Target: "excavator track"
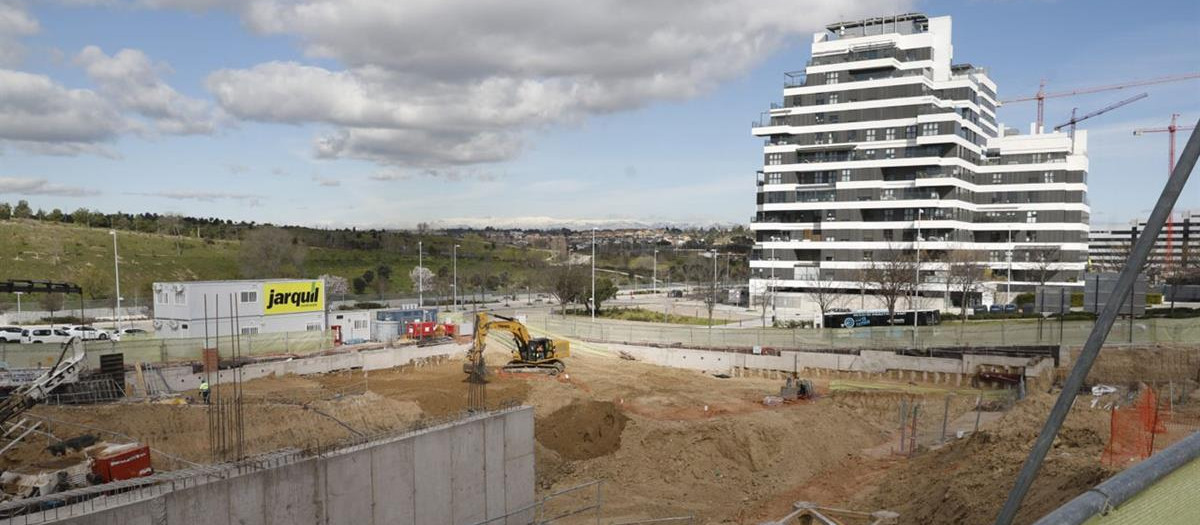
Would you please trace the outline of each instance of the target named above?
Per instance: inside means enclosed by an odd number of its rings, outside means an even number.
[[[561,361],[544,362],[539,364],[517,361],[512,361],[502,367],[506,372],[525,373],[543,373],[555,376],[565,371],[565,364]]]

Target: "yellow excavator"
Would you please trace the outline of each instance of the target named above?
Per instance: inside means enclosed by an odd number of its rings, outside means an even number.
[[[484,363],[484,351],[488,334],[494,331],[506,332],[512,335],[515,344],[510,360],[503,368],[514,371],[537,371],[557,375],[565,370],[565,364],[562,359],[570,355],[569,341],[558,339],[532,337],[524,324],[512,318],[481,312],[476,315],[474,330],[474,341],[463,367],[465,373],[480,379],[487,373]]]

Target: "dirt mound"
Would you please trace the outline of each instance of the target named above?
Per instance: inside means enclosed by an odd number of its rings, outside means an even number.
[[[861,507],[889,509],[901,513],[900,524],[930,524],[987,523],[993,519],[1004,501],[1054,399],[1051,395],[1038,394],[1021,403],[1005,416],[993,431],[980,433],[942,449],[923,454],[889,471],[880,482],[876,491],[860,503]],[[1029,523],[1109,477],[1114,473],[1101,464],[1100,456],[1104,447],[1107,412],[1086,408],[1087,404],[1079,403],[1069,416],[1029,493],[1017,518],[1017,523]]]
[[[573,460],[592,459],[610,454],[621,448],[621,435],[628,419],[614,403],[597,401],[576,401],[556,411],[536,424],[536,440],[566,459]]]

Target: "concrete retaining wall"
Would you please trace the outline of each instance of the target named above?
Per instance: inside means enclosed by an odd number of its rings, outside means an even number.
[[[64,519],[44,521],[73,525],[342,525],[471,524],[498,518],[494,523],[530,523],[532,511],[517,512],[534,504],[533,408],[522,408],[483,415],[405,435],[352,447],[317,458],[309,458],[277,468],[252,472],[173,491],[154,497]],[[88,501],[73,507],[88,508]]]
[[[308,357],[249,364],[241,368],[243,381],[272,376],[316,374],[355,369],[371,371],[407,365],[418,360],[434,357],[446,357],[458,353],[466,353],[463,346],[452,344],[423,347],[410,346],[352,352],[330,355]],[[177,392],[198,389],[201,374],[193,373],[191,365],[144,370],[143,374],[151,392]],[[223,370],[213,378],[213,383],[230,383],[233,379],[233,370]],[[126,373],[126,382],[131,385],[140,385],[136,370]]]
[[[799,372],[809,369],[877,374],[892,372],[901,374],[908,373],[934,374],[971,375],[984,368],[1022,370],[1030,378],[1053,370],[1053,361],[1048,358],[1038,358],[964,354],[961,359],[901,355],[891,351],[863,350],[856,354],[825,353],[783,350],[776,356],[679,348],[648,347],[618,344],[608,344],[613,351],[624,351],[644,361],[658,365],[717,373],[733,373],[735,369],[768,370]]]

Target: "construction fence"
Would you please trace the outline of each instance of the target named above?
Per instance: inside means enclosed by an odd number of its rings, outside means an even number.
[[[900,326],[816,329],[794,329],[726,326],[706,327],[600,319],[592,320],[586,317],[552,315],[541,311],[526,314],[527,324],[551,334],[594,341],[698,347],[846,348],[851,349],[873,348],[886,349],[915,347],[1052,345],[1081,346],[1092,329],[1094,321],[1016,320],[960,323],[950,322],[932,326]],[[1108,338],[1108,345],[1200,344],[1200,321],[1193,319],[1165,319],[1159,318],[1117,322]]]
[[[240,345],[240,355],[250,357],[273,355],[309,355],[333,348],[333,335],[331,331],[301,331],[296,332],[266,333],[202,338],[130,338],[120,341],[89,341],[85,343],[89,367],[99,367],[99,355],[118,353],[123,353],[125,362],[159,363],[201,361],[204,347],[218,348],[222,355],[228,355],[235,343]],[[0,343],[0,359],[9,369],[49,367],[60,357],[61,346],[57,344],[12,344]]]

